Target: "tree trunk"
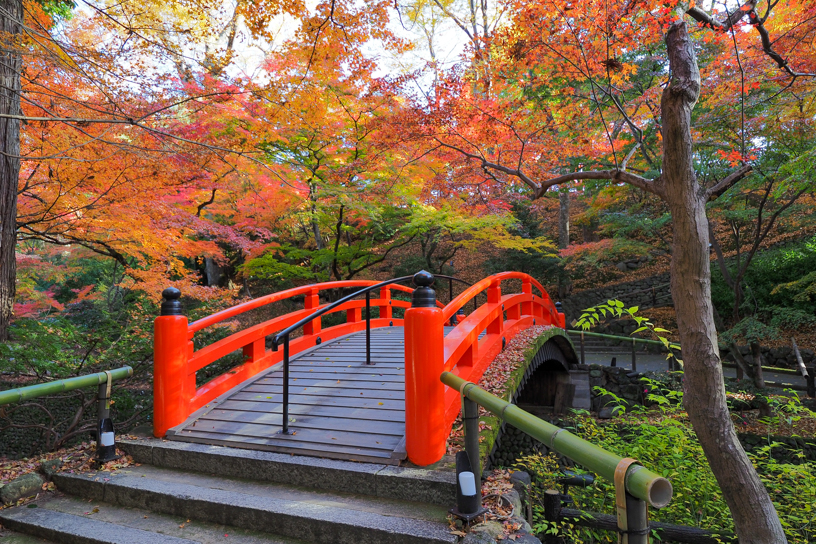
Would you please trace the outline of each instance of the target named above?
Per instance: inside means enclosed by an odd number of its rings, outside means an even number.
[[[559,215],[558,238],[558,245],[559,249],[563,249],[569,247],[570,237],[570,229],[569,216],[570,208],[569,193],[567,188],[562,188],[559,194]]]
[[[691,129],[691,112],[700,94],[700,77],[695,56],[685,23],[675,23],[669,30],[666,38],[672,77],[662,96],[663,172],[658,186],[669,206],[673,221],[673,252],[671,266],[671,280],[681,344],[685,361],[684,400],[690,419],[733,517],[740,543],[773,544],[787,542],[777,514],[767,492],[737,438],[728,411],[711,301],[708,223],[705,212],[706,196],[699,185],[694,170]]]
[[[12,315],[16,292],[16,261],[15,252],[17,239],[16,232],[17,196],[20,162],[20,123],[18,119],[0,118],[0,205],[0,341],[8,340],[8,328]],[[0,0],[0,32],[3,37],[0,43],[0,113],[8,115],[20,115],[20,107],[22,56],[18,48],[18,39],[22,30],[23,9],[21,0]]]
[[[568,247],[570,242],[570,227],[569,218],[570,206],[569,193],[567,187],[562,187],[559,193],[559,213],[558,236],[558,249],[564,249]],[[558,291],[559,299],[563,300],[568,296],[571,291],[571,282],[568,276],[560,275],[558,283]]]
[[[735,362],[737,366],[737,379],[742,380],[746,374],[752,380],[754,379],[753,370],[747,363],[743,357],[736,343],[732,341],[730,344],[730,350]]]
[[[765,389],[765,384],[762,369],[761,345],[757,342],[750,342],[750,347],[754,365],[754,381],[756,388]]]

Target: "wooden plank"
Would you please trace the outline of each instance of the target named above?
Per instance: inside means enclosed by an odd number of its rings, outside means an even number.
[[[365,364],[365,353],[358,355],[348,353],[344,354],[335,354],[331,356],[321,353],[316,356],[306,357],[299,359],[293,359],[290,364],[315,363],[321,363],[344,362],[360,363]],[[399,364],[406,360],[402,357],[371,356],[371,361],[374,363],[378,362],[394,364]]]
[[[361,364],[353,365],[327,362],[321,361],[314,361],[312,362],[298,362],[290,364],[290,374],[297,373],[308,373],[321,372],[337,374],[367,374],[397,376],[405,376],[404,364],[385,364],[369,365]],[[268,373],[263,376],[257,376],[260,378],[273,374],[282,373],[282,367],[281,369]]]
[[[277,433],[282,427],[270,425],[258,425],[247,423],[225,422],[210,420],[184,430],[179,434],[183,435],[194,430],[201,433],[214,434],[224,434],[236,437],[240,436],[244,437],[265,439],[271,443],[282,445],[293,443],[329,444],[387,451],[389,455],[400,441],[401,436],[333,430],[312,429],[294,424],[290,424],[289,429],[293,434],[286,435]]]
[[[290,370],[290,380],[303,380],[311,378],[317,380],[333,380],[371,382],[383,382],[404,383],[404,374],[386,373],[371,374],[370,371],[364,370],[357,372],[352,372],[350,369],[346,372],[316,369],[312,372],[301,369],[294,368]],[[282,373],[272,373],[255,381],[254,383],[270,383],[275,380],[282,380]]]
[[[319,354],[316,356],[305,357],[301,359],[292,360],[289,365],[295,365],[307,363],[310,364],[316,363],[321,364],[345,361],[347,365],[350,362],[365,365],[365,354],[355,356],[351,355],[326,356]],[[374,363],[378,361],[390,364],[401,364],[405,360],[401,357],[388,358],[375,356],[371,358]]]
[[[374,390],[366,390],[345,388],[331,390],[327,388],[319,387],[300,387],[296,385],[290,386],[290,397],[295,395],[310,396],[326,396],[330,390],[333,397],[359,398],[383,400],[404,400],[404,391]],[[265,392],[255,392],[246,390],[242,391],[251,395],[264,396],[269,396],[277,394],[282,394],[283,385],[279,386],[269,386]],[[252,400],[245,397],[240,397],[246,400]]]
[[[349,352],[340,353],[334,352],[322,352],[315,355],[296,360],[299,362],[314,362],[321,363],[325,362],[342,361],[365,363],[365,353],[356,354]],[[404,356],[399,356],[377,355],[372,354],[371,360],[373,364],[378,362],[387,363],[399,363],[404,361]]]
[[[290,413],[290,424],[311,429],[333,430],[397,436],[402,437],[405,433],[405,423],[366,419],[357,419],[328,416],[316,416]],[[280,427],[282,423],[281,413],[268,413],[225,411],[218,410],[210,413],[194,422],[196,428],[202,425],[206,426],[208,422],[215,421],[241,423]]]
[[[291,443],[284,446],[272,444],[265,440],[246,437],[235,439],[226,435],[210,435],[206,433],[190,432],[183,437],[175,436],[170,439],[206,444],[248,448],[256,450],[341,459],[365,462],[371,462],[385,464],[399,464],[394,462],[389,463],[390,455],[386,455],[380,450],[370,450],[363,448],[353,448],[322,445],[319,449],[311,445]]]
[[[385,409],[381,406],[364,408],[358,408],[338,406],[310,405],[289,405],[289,413],[294,416],[335,417],[353,419],[369,419],[373,417],[378,421],[395,422],[402,423],[404,419],[404,410],[397,410]],[[278,414],[274,416],[279,418],[282,408],[282,403],[270,404],[263,406],[258,406],[254,403],[250,403],[238,401],[226,401],[223,405],[213,410],[250,414]]]
[[[386,399],[364,398],[364,396],[348,397],[336,397],[321,395],[290,395],[290,406],[295,404],[306,405],[331,405],[358,408],[362,408],[378,406],[388,409],[397,409],[404,410],[404,399]],[[262,404],[265,403],[280,403],[283,394],[279,393],[272,395],[260,395],[256,393],[249,393],[239,392],[232,396],[229,400],[254,402]]]
[[[292,364],[290,367],[290,372],[316,372],[339,373],[343,372],[352,373],[364,373],[387,374],[397,376],[405,376],[405,364],[401,362],[399,363],[379,363],[373,366],[362,363],[349,364],[348,362],[323,362],[317,361],[303,364]],[[282,373],[282,368],[279,372],[276,368],[276,371],[268,373],[267,375]]]
[[[339,377],[335,379],[290,378],[289,384],[290,388],[317,387],[329,389],[357,390],[394,391],[404,391],[404,383],[400,382],[375,380],[371,381],[367,380],[355,380]],[[272,377],[261,382],[256,382],[243,390],[247,391],[267,392],[268,388],[282,387],[283,379],[282,377]]]
[[[391,373],[397,375],[404,375],[404,369],[405,365],[403,361],[393,362],[376,362],[372,365],[366,365],[364,361],[340,361],[336,359],[328,361],[299,361],[290,363],[290,371],[297,370],[305,372],[310,370],[323,369],[330,372],[338,371],[357,372],[362,372],[366,371],[377,373]],[[279,372],[277,370],[271,373]]]
[[[304,377],[321,373],[336,376],[341,376],[345,375],[350,377],[357,376],[380,376],[389,377],[393,379],[404,379],[405,372],[401,367],[387,366],[358,366],[349,368],[348,365],[338,365],[328,366],[320,365],[308,366],[292,365],[290,368],[290,375],[294,376],[298,374]],[[277,374],[282,374],[282,372],[273,372],[257,378],[259,379]]]

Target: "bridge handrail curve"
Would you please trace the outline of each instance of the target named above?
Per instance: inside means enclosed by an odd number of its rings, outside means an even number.
[[[282,338],[290,334],[302,326],[348,302],[359,296],[390,285],[398,284],[399,282],[411,280],[414,277],[411,275],[384,281],[367,286],[329,304],[317,308],[314,312],[279,332],[273,337],[272,342],[274,346],[277,346]],[[403,286],[397,286],[397,288],[402,287],[408,292],[412,292],[413,289]]]
[[[487,277],[472,285],[461,293],[443,308],[443,316],[446,321],[450,319],[456,312],[471,300],[487,289],[496,282],[501,282],[507,280],[516,279],[527,280],[540,291],[542,298],[549,299],[547,292],[537,280],[528,274],[520,272],[502,272]]]
[[[293,288],[263,296],[220,311],[189,324],[188,329],[191,334],[220,322],[257,308],[296,296],[309,293],[316,289],[323,291],[333,289],[353,287],[364,287],[378,283],[373,280],[346,280],[340,281],[312,284]],[[405,292],[410,293],[414,290],[409,287],[396,285],[396,289]]]

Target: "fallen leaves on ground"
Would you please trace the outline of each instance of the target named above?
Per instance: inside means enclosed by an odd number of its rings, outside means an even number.
[[[518,538],[516,534],[522,527],[520,523],[511,520],[513,514],[512,505],[501,497],[514,489],[509,477],[513,470],[503,469],[492,470],[482,484],[482,504],[488,511],[481,518],[477,518],[477,523],[483,521],[495,521],[502,524],[504,533],[501,538],[511,540]],[[456,521],[453,516],[449,516],[450,533],[460,537],[466,535],[465,531],[456,526]]]
[[[5,458],[0,458],[0,484],[4,484],[22,475],[39,471],[40,465],[44,462],[58,459],[63,462],[58,472],[83,473],[97,470],[92,464],[96,453],[96,443],[83,443],[70,447],[24,459],[16,460]],[[113,472],[119,469],[132,465],[138,466],[131,457],[120,450],[117,450],[118,458],[103,464],[98,470]],[[51,492],[57,490],[52,482],[45,482],[42,491]],[[28,502],[33,499],[23,499],[10,506],[16,506]],[[5,508],[0,504],[0,509]]]

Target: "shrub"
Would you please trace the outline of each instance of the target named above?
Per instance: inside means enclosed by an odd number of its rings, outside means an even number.
[[[651,470],[669,479],[674,487],[673,501],[663,510],[649,512],[652,520],[703,528],[710,531],[733,532],[734,526],[717,482],[685,413],[676,403],[678,394],[672,390],[672,398],[660,403],[661,392],[672,389],[650,380],[647,386],[660,409],[640,414],[630,414],[609,424],[603,424],[583,414],[572,417],[569,430],[581,438],[622,457],[634,457]],[[790,543],[816,542],[816,463],[806,462],[796,465],[782,463],[773,457],[774,449],[785,446],[778,443],[772,443],[749,455],[771,496]],[[616,542],[615,533],[576,526],[568,522],[554,524],[544,521],[542,504],[545,490],[556,488],[555,477],[558,466],[556,458],[551,456],[535,455],[520,459],[517,466],[533,474],[531,498],[534,503],[534,529],[540,533],[560,532],[575,543]],[[594,487],[570,489],[577,508],[587,511],[614,514],[615,495],[613,483],[597,478]],[[801,403],[793,398],[778,408],[783,415],[802,412]]]

